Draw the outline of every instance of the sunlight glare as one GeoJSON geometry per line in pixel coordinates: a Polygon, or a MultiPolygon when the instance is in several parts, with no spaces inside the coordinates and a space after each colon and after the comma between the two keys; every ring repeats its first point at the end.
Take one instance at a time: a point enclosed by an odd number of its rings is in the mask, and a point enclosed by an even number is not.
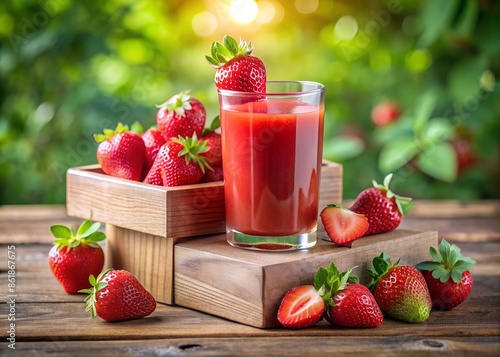
{"type": "Polygon", "coordinates": [[[254,20],[255,20],[258,14],[258,6],[254,0],[233,0],[230,7],[230,12],[233,19],[237,22],[243,24],[249,23],[254,20]]]}

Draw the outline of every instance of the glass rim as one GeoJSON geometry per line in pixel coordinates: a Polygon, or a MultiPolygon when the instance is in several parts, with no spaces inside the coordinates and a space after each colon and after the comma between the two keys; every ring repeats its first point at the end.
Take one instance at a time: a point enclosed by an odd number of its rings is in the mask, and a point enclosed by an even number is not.
{"type": "Polygon", "coordinates": [[[285,83],[294,84],[298,84],[314,86],[317,88],[298,91],[290,91],[268,92],[267,89],[265,93],[255,92],[247,92],[222,89],[217,88],[217,92],[222,95],[233,96],[251,96],[253,97],[257,95],[272,96],[279,96],[302,95],[307,95],[319,93],[325,90],[325,85],[318,82],[312,81],[286,80],[274,80],[270,81],[267,81],[266,84],[287,84],[285,83]]]}

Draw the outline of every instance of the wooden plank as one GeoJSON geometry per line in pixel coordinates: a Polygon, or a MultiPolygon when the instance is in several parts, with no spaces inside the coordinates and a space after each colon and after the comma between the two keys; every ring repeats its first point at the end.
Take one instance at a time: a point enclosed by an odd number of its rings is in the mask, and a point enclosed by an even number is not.
{"type": "Polygon", "coordinates": [[[83,351],[90,356],[122,357],[128,355],[141,356],[150,355],[159,356],[182,355],[225,356],[323,356],[345,354],[360,356],[385,357],[396,355],[426,356],[437,353],[456,356],[498,356],[500,352],[500,337],[477,337],[423,338],[415,336],[371,337],[335,336],[325,337],[301,337],[297,336],[277,339],[270,337],[262,337],[257,340],[251,338],[231,337],[223,339],[189,337],[165,339],[155,339],[144,341],[129,340],[123,341],[70,341],[64,338],[54,338],[45,342],[21,342],[16,347],[19,352],[28,355],[49,355],[58,357],[67,356],[71,357],[79,355],[83,351]],[[303,348],[307,345],[307,351],[303,348]]]}
{"type": "Polygon", "coordinates": [[[385,251],[395,260],[401,257],[401,264],[415,264],[427,258],[429,247],[437,245],[437,232],[423,231],[397,230],[383,234],[365,237],[354,242],[352,248],[338,247],[329,242],[321,240],[311,249],[295,252],[258,252],[234,248],[228,245],[223,234],[202,240],[193,240],[175,245],[174,280],[174,302],[179,305],[209,313],[252,326],[266,328],[279,325],[275,315],[284,293],[294,286],[312,283],[315,271],[322,266],[327,266],[333,261],[341,271],[357,266],[356,273],[362,282],[369,280],[366,269],[374,257],[385,251]]]}
{"type": "Polygon", "coordinates": [[[416,324],[409,324],[386,317],[382,325],[374,329],[353,329],[333,327],[324,320],[305,330],[292,330],[283,328],[261,329],[233,322],[222,318],[177,306],[159,304],[153,314],[145,318],[114,323],[108,323],[98,318],[93,320],[85,310],[83,299],[79,302],[56,303],[46,302],[20,303],[16,305],[16,325],[17,339],[20,344],[24,341],[47,341],[63,339],[79,341],[117,340],[126,340],[135,339],[143,341],[149,339],[190,338],[215,338],[224,339],[234,337],[261,338],[266,337],[280,338],[317,337],[327,338],[342,336],[346,337],[353,336],[371,338],[378,336],[418,336],[422,338],[475,337],[499,337],[500,325],[500,296],[482,297],[476,293],[459,307],[449,311],[432,311],[427,322],[416,324]]]}

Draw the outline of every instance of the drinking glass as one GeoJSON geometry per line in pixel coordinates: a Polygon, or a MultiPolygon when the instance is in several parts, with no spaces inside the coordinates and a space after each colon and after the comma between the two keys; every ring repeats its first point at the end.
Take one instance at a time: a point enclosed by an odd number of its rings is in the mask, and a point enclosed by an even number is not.
{"type": "Polygon", "coordinates": [[[324,110],[324,85],[315,82],[297,81],[268,81],[266,93],[242,92],[218,89],[218,94],[220,109],[223,161],[227,240],[232,246],[257,250],[294,250],[312,247],[316,242],[319,193],[322,158],[324,110]]]}

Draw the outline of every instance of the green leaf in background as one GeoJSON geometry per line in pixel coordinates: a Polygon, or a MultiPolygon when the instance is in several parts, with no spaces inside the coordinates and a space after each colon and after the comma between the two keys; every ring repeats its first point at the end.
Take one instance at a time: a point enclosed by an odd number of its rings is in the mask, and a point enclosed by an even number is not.
{"type": "Polygon", "coordinates": [[[355,157],[361,154],[365,148],[365,144],[361,139],[354,137],[342,137],[338,136],[329,139],[325,142],[323,150],[323,155],[325,159],[336,162],[344,162],[344,161],[355,157]]]}
{"type": "Polygon", "coordinates": [[[446,140],[453,138],[454,134],[454,128],[452,124],[448,120],[441,118],[433,118],[429,123],[426,129],[425,134],[425,141],[432,143],[440,143],[446,140]]]}
{"type": "Polygon", "coordinates": [[[480,81],[481,77],[487,68],[484,62],[479,58],[466,58],[459,61],[449,69],[448,81],[447,86],[449,92],[457,102],[467,104],[467,113],[476,109],[479,104],[478,94],[480,89],[481,83],[480,81]]]}
{"type": "Polygon", "coordinates": [[[447,182],[451,182],[455,180],[457,172],[457,160],[452,146],[448,143],[442,143],[433,146],[420,154],[417,160],[417,165],[423,172],[432,177],[447,182]]]}
{"type": "Polygon", "coordinates": [[[418,47],[427,47],[432,45],[442,34],[447,28],[455,15],[460,4],[460,0],[432,0],[425,3],[421,16],[422,28],[423,30],[418,42],[418,47]]]}
{"type": "Polygon", "coordinates": [[[466,38],[470,37],[475,27],[478,17],[479,11],[478,0],[465,0],[463,10],[459,13],[458,18],[454,26],[454,29],[457,34],[466,38]]]}
{"type": "Polygon", "coordinates": [[[425,130],[427,123],[431,116],[434,110],[436,105],[437,99],[436,95],[432,92],[428,91],[421,97],[416,106],[414,122],[414,130],[417,137],[421,137],[425,130]]]}
{"type": "Polygon", "coordinates": [[[410,161],[418,152],[417,142],[412,138],[400,138],[402,139],[397,139],[389,143],[382,148],[379,159],[379,166],[380,170],[384,173],[392,172],[400,168],[410,161]]]}

